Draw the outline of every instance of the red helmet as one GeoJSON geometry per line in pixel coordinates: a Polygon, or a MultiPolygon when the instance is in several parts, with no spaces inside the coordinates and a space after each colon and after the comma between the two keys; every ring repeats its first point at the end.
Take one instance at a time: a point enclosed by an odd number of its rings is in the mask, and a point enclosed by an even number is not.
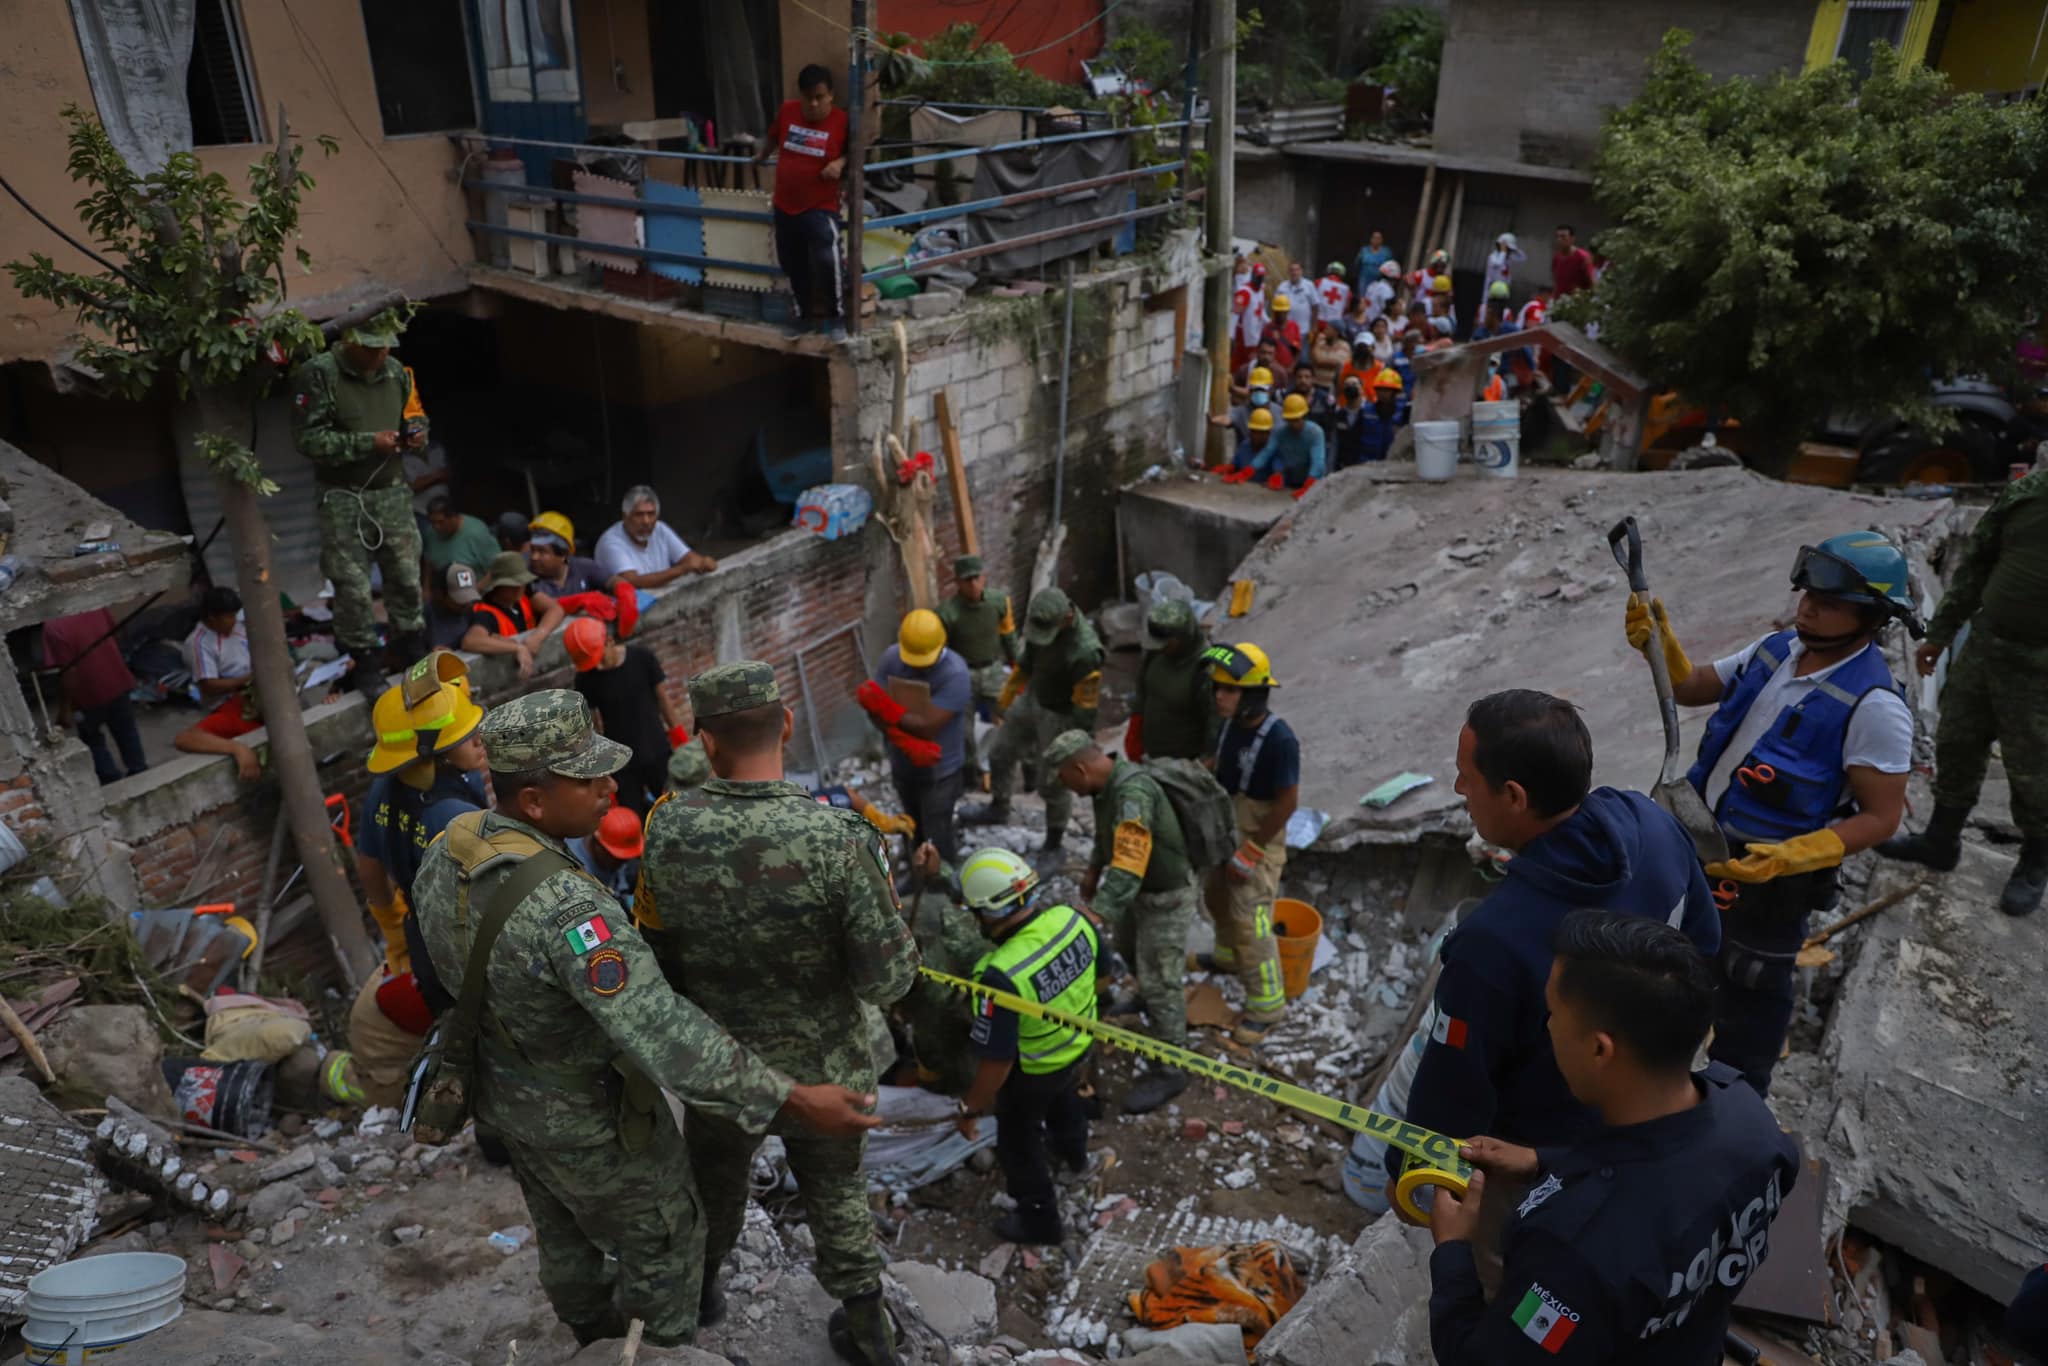
{"type": "Polygon", "coordinates": [[[577,671],[582,672],[596,668],[601,661],[606,645],[606,632],[603,624],[591,616],[578,616],[570,621],[563,633],[564,647],[577,671]]]}

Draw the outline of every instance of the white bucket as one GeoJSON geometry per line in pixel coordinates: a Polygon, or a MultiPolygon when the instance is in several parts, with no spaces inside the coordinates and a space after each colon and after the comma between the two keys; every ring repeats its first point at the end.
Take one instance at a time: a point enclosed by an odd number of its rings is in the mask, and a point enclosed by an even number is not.
{"type": "Polygon", "coordinates": [[[99,1362],[180,1316],[187,1269],[182,1258],[158,1253],[130,1252],[76,1259],[45,1270],[28,1281],[23,1332],[28,1366],[80,1366],[87,1361],[99,1362]]]}
{"type": "Polygon", "coordinates": [[[1459,453],[1461,425],[1457,420],[1425,421],[1414,423],[1416,464],[1419,478],[1425,481],[1440,482],[1452,479],[1459,453]]]}
{"type": "Polygon", "coordinates": [[[1512,478],[1518,475],[1519,441],[1521,416],[1519,402],[1512,400],[1493,402],[1475,402],[1472,411],[1472,431],[1474,459],[1482,474],[1493,477],[1512,478]]]}

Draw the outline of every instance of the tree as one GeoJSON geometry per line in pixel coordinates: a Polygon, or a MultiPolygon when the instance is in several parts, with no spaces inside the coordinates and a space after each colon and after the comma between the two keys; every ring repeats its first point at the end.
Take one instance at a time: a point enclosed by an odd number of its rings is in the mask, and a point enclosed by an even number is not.
{"type": "Polygon", "coordinates": [[[1644,92],[1608,120],[1595,168],[1596,197],[1615,225],[1597,239],[1611,263],[1596,289],[1559,307],[1559,317],[1600,323],[1600,340],[1693,401],[1721,407],[1755,431],[1753,453],[1780,460],[1829,410],[1894,415],[1939,431],[1946,421],[1927,401],[1930,377],[2007,373],[2022,317],[2048,296],[2048,254],[2040,250],[2044,180],[2044,115],[2035,101],[1993,107],[1976,95],[1955,96],[1944,77],[1881,48],[1861,83],[1842,62],[1803,75],[1715,82],[1687,57],[1690,35],[1674,30],[1653,59],[1644,92]]]}
{"type": "MultiPolygon", "coordinates": [[[[70,176],[87,190],[77,209],[98,251],[87,251],[103,268],[94,274],[61,270],[42,252],[6,267],[24,297],[46,299],[71,310],[88,331],[77,343],[76,358],[121,397],[138,398],[162,388],[195,404],[200,420],[195,445],[217,477],[246,610],[254,676],[283,797],[283,812],[306,870],[308,886],[351,986],[365,969],[371,955],[359,908],[338,862],[310,743],[306,734],[269,555],[270,535],[259,500],[275,492],[244,435],[253,433],[256,401],[292,357],[321,349],[323,329],[284,304],[288,245],[297,236],[301,194],[314,186],[279,109],[279,141],[272,155],[249,168],[247,198],[237,198],[224,176],[207,172],[189,149],[171,154],[161,170],[140,177],[127,165],[95,117],[67,105],[70,176]]],[[[300,268],[311,265],[304,247],[288,248],[300,268]]],[[[337,144],[323,136],[318,143],[331,156],[337,144]]]]}

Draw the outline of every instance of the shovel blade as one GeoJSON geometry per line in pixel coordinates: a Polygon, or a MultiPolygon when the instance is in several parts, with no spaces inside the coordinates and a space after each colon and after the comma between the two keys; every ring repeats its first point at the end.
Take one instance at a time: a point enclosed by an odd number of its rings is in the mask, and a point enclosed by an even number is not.
{"type": "Polygon", "coordinates": [[[1693,841],[1697,853],[1703,864],[1724,861],[1730,856],[1725,836],[1697,790],[1688,781],[1660,781],[1651,794],[1655,803],[1674,817],[1693,841]]]}

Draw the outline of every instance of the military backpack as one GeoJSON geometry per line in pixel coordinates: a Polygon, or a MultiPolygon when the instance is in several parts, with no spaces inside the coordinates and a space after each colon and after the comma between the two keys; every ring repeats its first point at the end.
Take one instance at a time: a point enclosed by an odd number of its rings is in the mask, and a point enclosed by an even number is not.
{"type": "Polygon", "coordinates": [[[1158,782],[1178,818],[1189,863],[1199,873],[1222,864],[1240,844],[1233,801],[1212,772],[1197,760],[1181,758],[1146,758],[1139,767],[1158,782]]]}

